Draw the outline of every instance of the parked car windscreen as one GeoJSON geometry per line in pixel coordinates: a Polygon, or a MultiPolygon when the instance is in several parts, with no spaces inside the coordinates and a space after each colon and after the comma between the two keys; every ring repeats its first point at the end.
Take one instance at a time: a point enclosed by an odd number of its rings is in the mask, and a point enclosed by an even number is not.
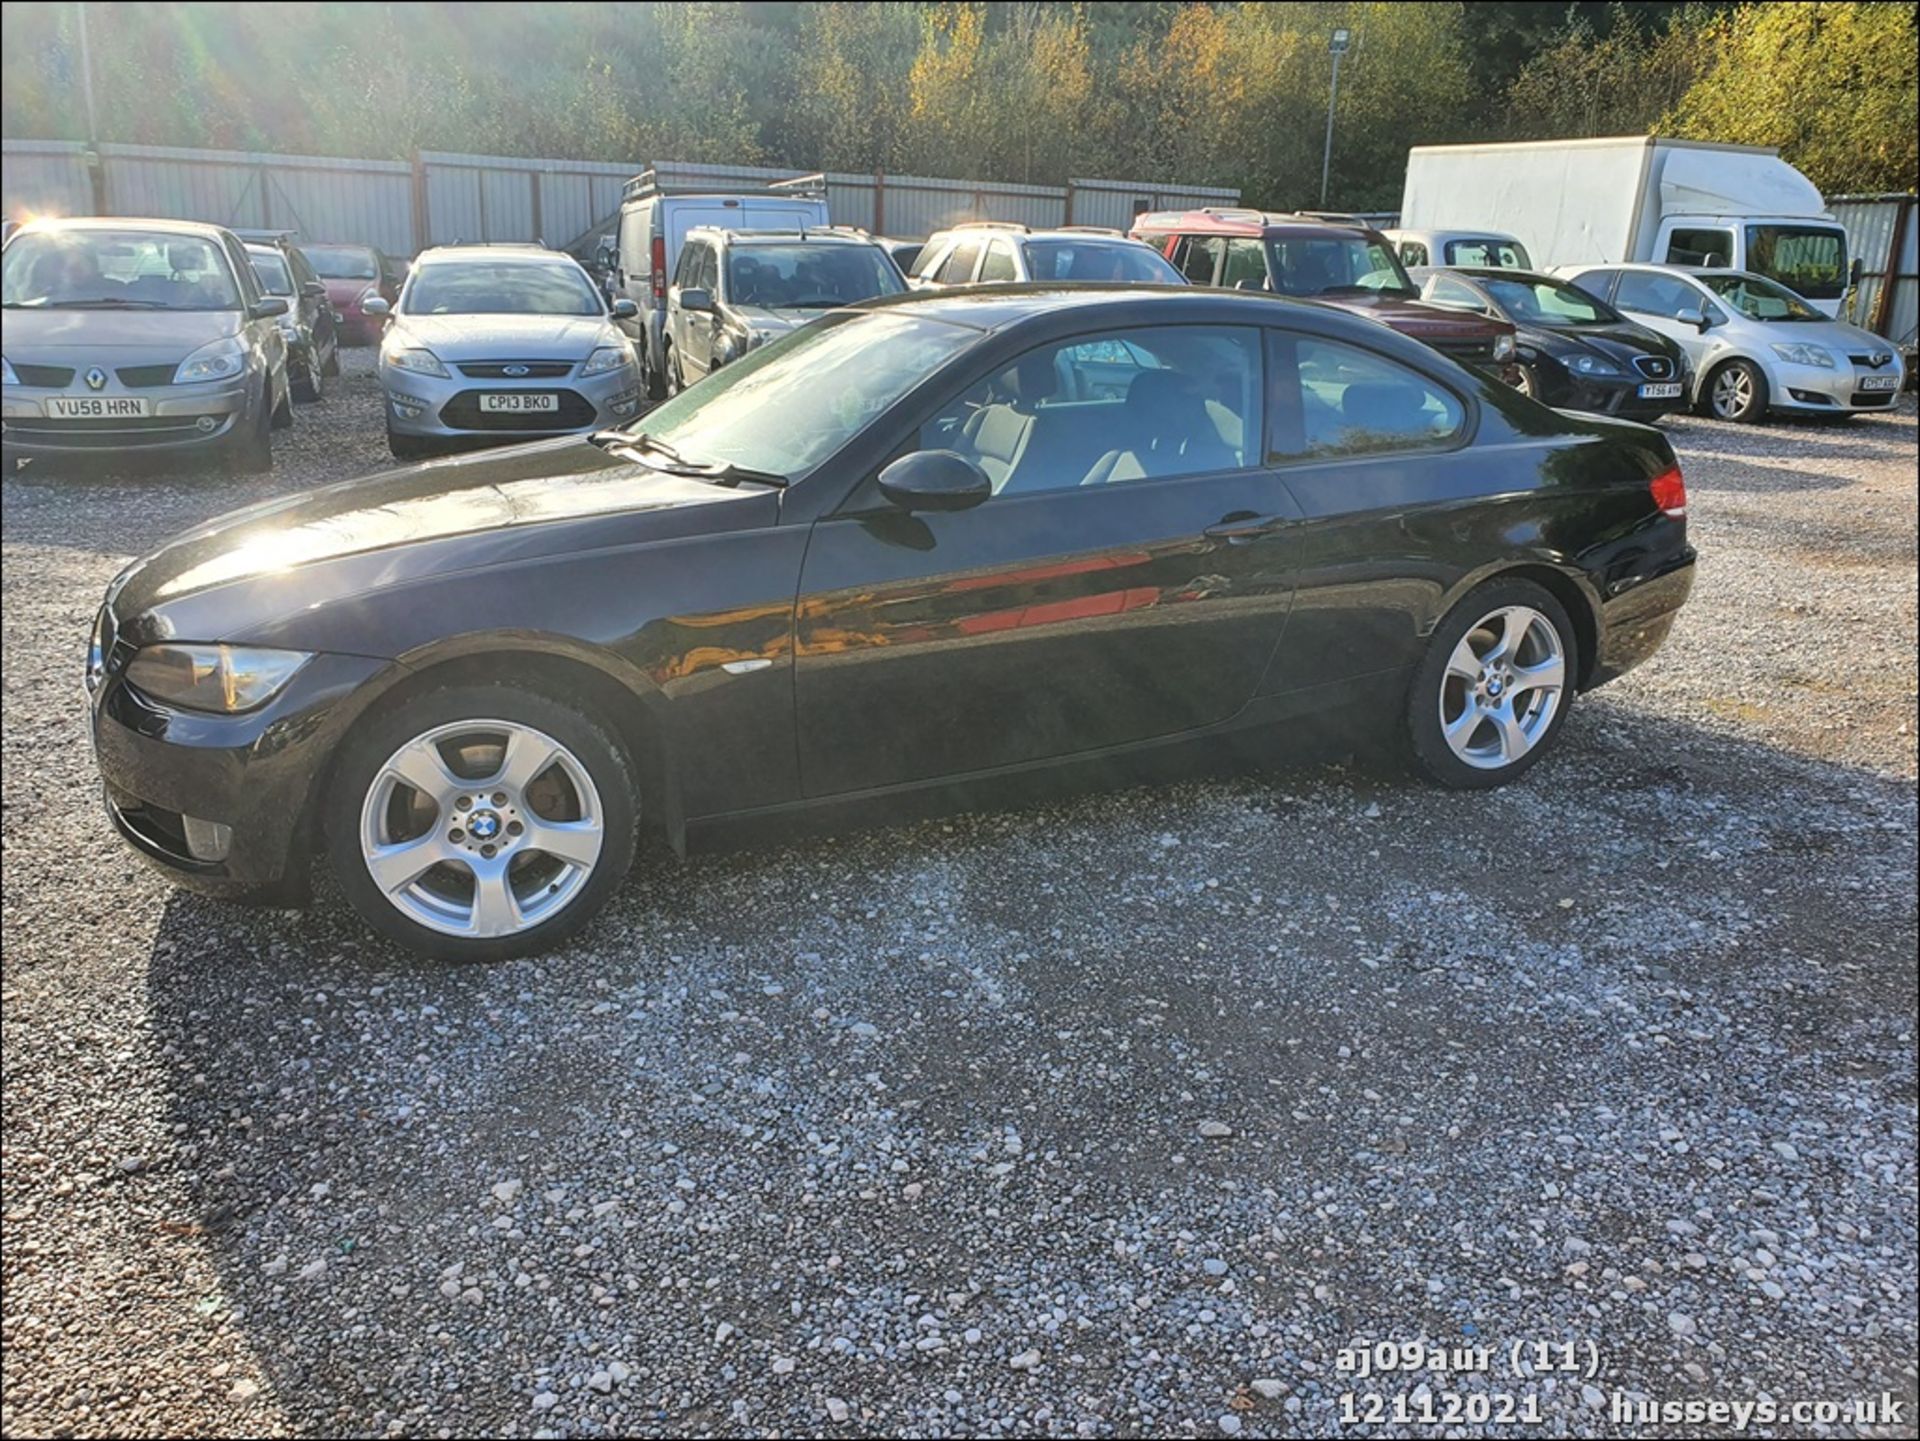
{"type": "Polygon", "coordinates": [[[1619,314],[1596,297],[1574,286],[1545,279],[1526,280],[1480,277],[1479,284],[1514,321],[1555,325],[1611,324],[1622,320],[1619,314]]]}
{"type": "Polygon", "coordinates": [[[403,295],[400,308],[406,314],[541,314],[585,316],[604,313],[604,302],[578,267],[568,263],[477,261],[445,261],[416,268],[403,295]]]}
{"type": "Polygon", "coordinates": [[[285,259],[277,252],[262,248],[248,247],[249,259],[265,294],[275,296],[288,297],[294,295],[294,287],[285,259]]]}
{"type": "Polygon", "coordinates": [[[833,309],[875,296],[899,293],[907,288],[892,263],[876,246],[796,243],[743,245],[729,250],[727,259],[728,297],[733,304],[780,309],[833,309]]]}
{"type": "Polygon", "coordinates": [[[1490,267],[1520,269],[1531,269],[1531,261],[1526,249],[1517,241],[1488,238],[1474,238],[1449,241],[1445,247],[1446,265],[1466,267],[1490,267]]]}
{"type": "Polygon", "coordinates": [[[1344,236],[1280,236],[1269,240],[1270,273],[1275,289],[1286,295],[1307,296],[1358,290],[1406,294],[1411,299],[1416,293],[1388,245],[1361,235],[1344,236]]]}
{"type": "Polygon", "coordinates": [[[666,442],[690,461],[726,463],[794,479],[827,458],[925,378],[930,371],[980,341],[978,330],[884,310],[828,315],[724,367],[649,413],[631,429],[666,442]]]}
{"type": "Polygon", "coordinates": [[[1107,240],[1075,238],[1026,241],[1024,249],[1032,279],[1036,282],[1059,282],[1185,284],[1184,277],[1166,259],[1147,246],[1107,240]]]}
{"type": "Polygon", "coordinates": [[[355,279],[378,280],[378,260],[374,250],[362,247],[335,245],[303,245],[302,249],[318,275],[324,279],[355,279]]]}
{"type": "Polygon", "coordinates": [[[1843,233],[1830,227],[1749,225],[1746,232],[1749,268],[1775,280],[1802,296],[1821,299],[1837,299],[1844,293],[1847,267],[1843,233]]]}
{"type": "Polygon", "coordinates": [[[1808,322],[1826,321],[1830,319],[1786,287],[1758,276],[1731,273],[1699,275],[1698,280],[1746,318],[1759,321],[1808,322]]]}
{"type": "Polygon", "coordinates": [[[6,246],[0,292],[7,308],[122,308],[194,311],[227,311],[241,308],[239,288],[220,248],[211,242],[195,236],[148,232],[87,229],[22,231],[6,246]]]}

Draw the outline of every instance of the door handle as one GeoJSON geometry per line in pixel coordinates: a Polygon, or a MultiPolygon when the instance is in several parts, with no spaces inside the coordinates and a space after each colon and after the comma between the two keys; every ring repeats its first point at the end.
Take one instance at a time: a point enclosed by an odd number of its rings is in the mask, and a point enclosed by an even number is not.
{"type": "Polygon", "coordinates": [[[1204,536],[1214,540],[1225,540],[1231,544],[1244,543],[1272,532],[1287,524],[1290,517],[1274,515],[1261,515],[1249,512],[1234,512],[1204,530],[1204,536]]]}

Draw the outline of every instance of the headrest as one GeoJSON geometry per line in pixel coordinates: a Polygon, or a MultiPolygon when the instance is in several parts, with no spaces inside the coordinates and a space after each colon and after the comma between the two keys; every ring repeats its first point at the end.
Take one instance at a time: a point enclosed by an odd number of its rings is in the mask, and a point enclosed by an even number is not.
{"type": "Polygon", "coordinates": [[[1424,429],[1425,392],[1418,386],[1392,382],[1364,382],[1347,386],[1341,401],[1341,413],[1348,426],[1370,432],[1385,434],[1418,433],[1424,429]]]}
{"type": "Polygon", "coordinates": [[[1161,369],[1143,369],[1130,382],[1126,398],[1126,408],[1132,413],[1150,415],[1171,410],[1177,411],[1189,408],[1200,401],[1200,393],[1190,377],[1173,371],[1161,369]]]}
{"type": "Polygon", "coordinates": [[[1030,403],[1041,401],[1055,395],[1059,388],[1059,376],[1054,364],[1052,351],[1024,356],[1000,375],[998,386],[1014,400],[1030,403]]]}
{"type": "Polygon", "coordinates": [[[204,245],[197,243],[171,243],[167,251],[169,265],[174,272],[193,272],[199,270],[206,260],[206,251],[204,245]]]}

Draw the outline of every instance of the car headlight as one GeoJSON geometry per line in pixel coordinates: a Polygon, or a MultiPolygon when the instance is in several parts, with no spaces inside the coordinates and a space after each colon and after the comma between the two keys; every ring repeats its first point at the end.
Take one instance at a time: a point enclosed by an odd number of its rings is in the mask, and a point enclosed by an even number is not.
{"type": "Polygon", "coordinates": [[[16,385],[20,383],[11,363],[0,355],[0,383],[7,385],[16,385]]]}
{"type": "Polygon", "coordinates": [[[214,341],[190,354],[177,368],[173,383],[178,384],[229,378],[241,374],[246,367],[246,351],[244,345],[236,338],[229,337],[214,341]]]}
{"type": "Polygon", "coordinates": [[[123,672],[128,683],[151,697],[194,710],[219,713],[236,713],[254,709],[275,695],[311,657],[305,653],[284,650],[234,646],[161,644],[140,649],[123,672]]]}
{"type": "Polygon", "coordinates": [[[1833,355],[1822,346],[1800,343],[1787,344],[1774,344],[1771,348],[1778,357],[1787,362],[1811,367],[1830,369],[1834,367],[1833,355]]]}
{"type": "Polygon", "coordinates": [[[1493,356],[1496,360],[1503,361],[1512,359],[1516,350],[1514,337],[1510,334],[1503,334],[1496,337],[1493,348],[1493,356]]]}
{"type": "Polygon", "coordinates": [[[630,345],[600,347],[593,351],[587,359],[580,372],[583,377],[611,372],[633,363],[633,355],[630,345]]]}
{"type": "Polygon", "coordinates": [[[1619,367],[1600,357],[1592,355],[1578,355],[1568,362],[1568,368],[1576,374],[1591,377],[1617,377],[1623,374],[1619,367]]]}
{"type": "Polygon", "coordinates": [[[449,373],[445,366],[434,353],[426,348],[391,344],[382,347],[381,361],[398,369],[424,375],[447,378],[449,373]]]}

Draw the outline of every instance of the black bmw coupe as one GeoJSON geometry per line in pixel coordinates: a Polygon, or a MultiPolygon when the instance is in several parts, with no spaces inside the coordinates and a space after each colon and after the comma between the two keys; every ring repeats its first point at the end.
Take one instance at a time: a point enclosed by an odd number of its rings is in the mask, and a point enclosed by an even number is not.
{"type": "Polygon", "coordinates": [[[628,428],[404,468],[237,512],[181,536],[116,577],[99,614],[88,669],[93,738],[110,814],[122,836],[184,886],[296,904],[323,856],[361,916],[386,936],[440,957],[496,959],[549,947],[587,923],[626,874],[643,826],[680,847],[696,828],[1074,764],[1113,768],[1178,747],[1262,751],[1313,721],[1387,717],[1421,771],[1443,785],[1481,789],[1514,779],[1543,756],[1580,693],[1643,661],[1661,644],[1692,584],[1685,488],[1666,438],[1632,422],[1569,419],[1368,320],[1307,301],[1192,288],[985,288],[896,297],[833,313],[704,380],[628,428]]]}
{"type": "Polygon", "coordinates": [[[1519,388],[1545,404],[1648,421],[1687,408],[1692,388],[1685,351],[1674,341],[1625,317],[1600,298],[1564,280],[1532,272],[1492,268],[1449,268],[1415,272],[1423,302],[1507,320],[1515,326],[1514,374],[1519,388]]]}

